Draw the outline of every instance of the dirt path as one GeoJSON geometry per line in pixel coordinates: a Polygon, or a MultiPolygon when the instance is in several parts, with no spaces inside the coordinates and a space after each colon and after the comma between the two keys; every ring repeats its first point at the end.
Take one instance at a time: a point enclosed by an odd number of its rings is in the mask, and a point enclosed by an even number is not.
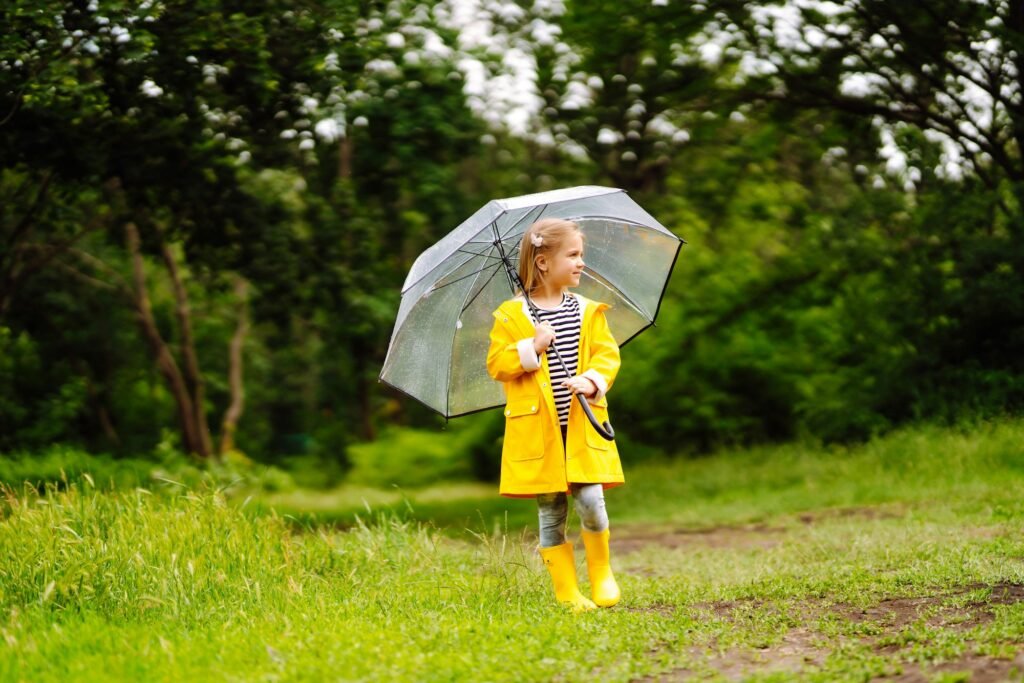
{"type": "MultiPolygon", "coordinates": [[[[946,677],[979,683],[1024,679],[1024,642],[997,656],[979,654],[974,641],[966,640],[961,657],[938,664],[921,664],[895,637],[906,629],[918,625],[960,634],[993,621],[996,606],[1024,603],[1024,585],[1001,583],[993,585],[975,584],[920,597],[886,599],[866,609],[839,602],[807,600],[797,604],[787,616],[798,624],[785,633],[779,642],[760,648],[720,650],[715,643],[688,649],[688,658],[698,663],[692,668],[681,668],[656,677],[637,679],[646,683],[698,680],[711,676],[738,681],[750,676],[810,672],[821,667],[837,648],[865,645],[871,653],[892,662],[883,675],[873,681],[920,683],[946,677]],[[823,617],[865,626],[854,630],[857,636],[823,634],[815,627],[823,617]],[[973,599],[970,594],[987,593],[985,600],[973,599]]],[[[619,526],[613,542],[616,552],[625,556],[654,546],[660,548],[768,549],[786,541],[787,536],[799,532],[802,525],[812,525],[826,518],[845,517],[876,519],[901,516],[894,509],[852,508],[801,515],[793,519],[799,523],[783,526],[753,525],[699,529],[665,529],[653,531],[638,527],[619,526]]],[[[694,611],[725,622],[739,621],[743,614],[765,605],[753,600],[703,603],[691,606],[694,611]]],[[[979,529],[979,536],[991,535],[989,530],[979,529]]]]}
{"type": "MultiPolygon", "coordinates": [[[[630,553],[652,545],[670,548],[701,547],[751,549],[759,548],[767,549],[778,545],[786,535],[793,532],[794,526],[770,526],[762,524],[751,524],[738,526],[722,526],[693,529],[650,530],[646,526],[619,525],[615,527],[614,534],[615,551],[621,553],[630,553]]],[[[853,518],[870,520],[899,518],[903,513],[901,508],[891,507],[862,507],[842,508],[802,513],[791,518],[796,526],[810,526],[825,520],[840,518],[853,518]]]]}

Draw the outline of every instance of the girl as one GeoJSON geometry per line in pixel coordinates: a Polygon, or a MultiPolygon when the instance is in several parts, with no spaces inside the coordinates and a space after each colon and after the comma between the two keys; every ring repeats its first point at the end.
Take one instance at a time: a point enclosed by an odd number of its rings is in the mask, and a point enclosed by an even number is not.
{"type": "Polygon", "coordinates": [[[495,310],[487,362],[489,374],[504,385],[506,426],[502,455],[500,494],[512,497],[536,497],[539,506],[540,554],[551,575],[557,600],[579,611],[612,606],[620,600],[620,592],[610,567],[608,522],[603,490],[625,482],[616,446],[597,434],[573,393],[583,394],[600,424],[608,419],[606,394],[615,379],[620,363],[619,349],[609,329],[604,312],[609,306],[567,291],[578,285],[583,268],[583,235],[576,223],[559,219],[544,219],[533,224],[524,234],[520,249],[519,274],[523,287],[539,310],[540,323],[535,326],[522,292],[495,310]],[[579,592],[572,544],[566,541],[567,492],[572,494],[581,521],[593,602],[579,592]],[[549,362],[547,351],[553,342],[568,368],[568,377],[553,354],[549,362]]]}

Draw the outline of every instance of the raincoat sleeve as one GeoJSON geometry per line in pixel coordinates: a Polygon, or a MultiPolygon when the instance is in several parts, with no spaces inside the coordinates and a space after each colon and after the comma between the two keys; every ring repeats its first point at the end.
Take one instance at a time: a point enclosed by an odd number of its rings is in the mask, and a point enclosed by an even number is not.
{"type": "Polygon", "coordinates": [[[601,400],[610,389],[617,375],[620,365],[620,354],[619,347],[611,332],[604,311],[600,310],[595,313],[591,324],[590,357],[586,367],[581,375],[593,381],[597,388],[597,393],[588,398],[588,402],[595,403],[601,400]]]}
{"type": "Polygon", "coordinates": [[[541,367],[541,362],[533,347],[533,338],[515,339],[508,325],[504,324],[497,314],[490,335],[490,344],[487,360],[487,368],[490,375],[495,379],[502,382],[508,382],[527,372],[535,371],[541,367]]]}

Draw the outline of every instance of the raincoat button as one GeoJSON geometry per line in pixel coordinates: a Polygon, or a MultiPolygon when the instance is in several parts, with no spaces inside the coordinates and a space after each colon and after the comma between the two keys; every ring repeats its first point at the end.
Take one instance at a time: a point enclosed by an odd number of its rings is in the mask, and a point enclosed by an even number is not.
{"type": "Polygon", "coordinates": [[[541,384],[542,388],[546,388],[548,383],[544,382],[541,384]]]}
{"type": "Polygon", "coordinates": [[[508,318],[506,317],[507,318],[503,318],[503,322],[508,322],[508,318]]]}
{"type": "Polygon", "coordinates": [[[509,416],[511,411],[510,410],[506,410],[505,413],[506,416],[509,416]]]}

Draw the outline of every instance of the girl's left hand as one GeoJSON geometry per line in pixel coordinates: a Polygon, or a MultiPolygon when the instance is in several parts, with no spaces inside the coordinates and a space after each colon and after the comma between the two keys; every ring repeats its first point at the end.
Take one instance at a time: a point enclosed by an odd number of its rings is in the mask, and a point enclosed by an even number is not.
{"type": "Polygon", "coordinates": [[[581,393],[586,397],[593,396],[597,390],[596,386],[589,378],[581,376],[576,376],[562,383],[562,385],[568,387],[572,393],[581,393]]]}

